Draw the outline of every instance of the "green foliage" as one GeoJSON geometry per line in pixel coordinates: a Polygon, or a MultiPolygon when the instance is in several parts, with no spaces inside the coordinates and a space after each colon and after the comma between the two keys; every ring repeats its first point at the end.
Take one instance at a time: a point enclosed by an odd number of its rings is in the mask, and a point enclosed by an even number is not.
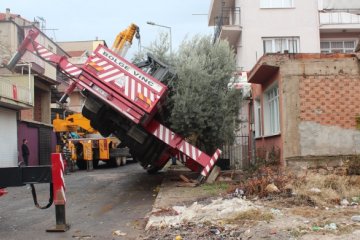
{"type": "Polygon", "coordinates": [[[143,61],[146,60],[146,52],[152,53],[155,56],[161,61],[165,63],[171,63],[171,57],[169,53],[170,48],[169,35],[168,33],[160,32],[158,37],[154,42],[150,43],[149,47],[143,47],[142,51],[135,53],[131,61],[134,63],[138,63],[143,61]]]}
{"type": "MultiPolygon", "coordinates": [[[[171,107],[170,114],[166,114],[168,118],[164,122],[170,122],[171,128],[176,132],[190,139],[191,143],[210,154],[224,143],[233,141],[235,128],[238,124],[237,117],[239,111],[241,96],[240,91],[229,90],[227,86],[232,75],[235,71],[235,56],[227,41],[219,41],[213,44],[211,36],[196,36],[189,40],[184,40],[180,46],[178,52],[170,56],[169,51],[169,43],[167,34],[160,34],[159,39],[151,44],[145,50],[151,53],[160,60],[174,67],[177,74],[177,79],[171,83],[169,97],[167,105],[171,107]]],[[[139,53],[134,58],[138,62],[144,59],[145,54],[139,53]]]]}
{"type": "Polygon", "coordinates": [[[178,79],[175,86],[175,93],[173,97],[174,105],[170,121],[173,129],[183,135],[191,138],[196,145],[207,152],[211,152],[227,141],[231,141],[234,135],[235,121],[240,104],[240,92],[229,91],[227,87],[228,82],[235,70],[235,61],[234,54],[229,46],[227,41],[219,41],[213,45],[211,36],[196,36],[188,41],[184,41],[180,47],[177,55],[175,68],[178,75],[178,79]]]}

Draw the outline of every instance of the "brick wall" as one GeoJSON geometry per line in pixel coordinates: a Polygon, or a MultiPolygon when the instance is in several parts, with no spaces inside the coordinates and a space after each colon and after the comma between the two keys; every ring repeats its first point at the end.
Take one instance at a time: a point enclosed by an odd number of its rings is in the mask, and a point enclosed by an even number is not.
{"type": "Polygon", "coordinates": [[[299,91],[300,97],[300,117],[301,121],[312,121],[324,125],[333,125],[348,129],[354,129],[356,126],[356,122],[355,117],[360,114],[360,77],[355,75],[328,75],[326,76],[307,76],[300,79],[300,87],[299,91]]]}

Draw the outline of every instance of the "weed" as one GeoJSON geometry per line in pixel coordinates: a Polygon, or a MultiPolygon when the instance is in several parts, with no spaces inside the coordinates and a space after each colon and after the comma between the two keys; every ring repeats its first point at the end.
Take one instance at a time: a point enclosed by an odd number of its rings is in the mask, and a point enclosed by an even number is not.
{"type": "Polygon", "coordinates": [[[229,184],[224,182],[214,182],[216,183],[208,184],[208,183],[201,185],[202,189],[208,192],[212,195],[218,195],[222,193],[226,192],[229,186],[229,184]]]}

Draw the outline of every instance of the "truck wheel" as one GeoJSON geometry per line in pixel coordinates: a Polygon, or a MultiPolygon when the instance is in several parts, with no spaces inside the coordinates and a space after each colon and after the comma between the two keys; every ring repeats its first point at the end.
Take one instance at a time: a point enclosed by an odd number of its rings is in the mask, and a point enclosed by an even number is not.
{"type": "Polygon", "coordinates": [[[85,170],[87,167],[86,161],[82,159],[78,160],[76,160],[76,164],[80,171],[81,170],[85,170]]]}
{"type": "Polygon", "coordinates": [[[93,168],[95,169],[99,168],[99,160],[97,159],[93,159],[93,168]]]}
{"type": "Polygon", "coordinates": [[[107,162],[107,166],[110,167],[115,168],[119,166],[120,166],[121,160],[119,163],[117,159],[118,159],[117,157],[114,157],[110,158],[107,162]]]}
{"type": "Polygon", "coordinates": [[[125,157],[121,157],[121,164],[122,166],[126,165],[127,161],[127,158],[125,157]]]}
{"type": "Polygon", "coordinates": [[[155,174],[160,170],[162,169],[156,166],[151,166],[147,169],[147,173],[151,175],[155,174]]]}

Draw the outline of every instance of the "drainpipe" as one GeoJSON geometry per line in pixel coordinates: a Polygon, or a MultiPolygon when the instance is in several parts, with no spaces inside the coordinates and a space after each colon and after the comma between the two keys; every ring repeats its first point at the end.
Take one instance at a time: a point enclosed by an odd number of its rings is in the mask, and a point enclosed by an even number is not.
{"type": "Polygon", "coordinates": [[[25,63],[23,64],[16,64],[16,66],[20,66],[22,67],[21,72],[22,76],[23,74],[23,67],[28,67],[28,84],[29,96],[28,100],[31,105],[32,101],[31,86],[31,70],[32,64],[30,63],[25,63]]]}

